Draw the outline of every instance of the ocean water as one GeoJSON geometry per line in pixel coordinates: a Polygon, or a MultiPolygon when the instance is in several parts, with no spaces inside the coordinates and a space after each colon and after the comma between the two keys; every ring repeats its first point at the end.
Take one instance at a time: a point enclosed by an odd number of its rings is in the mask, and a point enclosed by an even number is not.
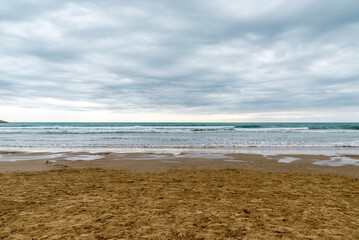
{"type": "Polygon", "coordinates": [[[0,124],[0,151],[45,151],[52,152],[79,151],[98,152],[102,151],[125,152],[170,152],[174,153],[199,151],[201,152],[236,153],[259,153],[263,154],[280,153],[350,154],[359,154],[359,123],[62,123],[16,123],[0,124]]]}

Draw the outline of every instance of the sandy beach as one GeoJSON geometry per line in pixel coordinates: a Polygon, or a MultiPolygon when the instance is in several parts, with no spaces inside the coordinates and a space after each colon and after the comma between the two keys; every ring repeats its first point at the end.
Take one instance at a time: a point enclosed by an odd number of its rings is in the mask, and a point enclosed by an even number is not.
{"type": "MultiPolygon", "coordinates": [[[[129,154],[107,153],[9,153],[1,152],[2,159],[23,160],[10,162],[0,162],[0,193],[0,239],[198,239],[359,239],[359,193],[358,166],[349,165],[338,167],[312,164],[319,161],[340,161],[326,156],[303,155],[289,156],[267,156],[244,154],[195,154],[185,153],[181,155],[133,153],[129,154]]],[[[359,159],[357,155],[349,159],[359,159]]]]}

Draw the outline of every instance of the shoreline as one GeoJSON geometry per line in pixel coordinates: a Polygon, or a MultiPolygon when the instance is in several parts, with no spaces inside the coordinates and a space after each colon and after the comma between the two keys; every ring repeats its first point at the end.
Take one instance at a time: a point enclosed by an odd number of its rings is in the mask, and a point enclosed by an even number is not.
{"type": "Polygon", "coordinates": [[[34,147],[36,148],[28,147],[1,147],[0,152],[16,152],[39,153],[45,153],[52,152],[50,153],[67,152],[78,152],[99,153],[103,152],[124,153],[136,153],[177,154],[184,152],[210,153],[229,154],[248,154],[271,155],[287,155],[285,154],[295,155],[359,155],[359,146],[344,145],[336,146],[282,146],[274,145],[258,146],[254,145],[231,147],[210,147],[212,146],[200,147],[196,146],[190,147],[156,146],[148,146],[128,147],[120,145],[116,147],[95,146],[87,147],[76,147],[72,148],[68,147],[64,148],[42,148],[34,147]]]}
{"type": "Polygon", "coordinates": [[[254,154],[241,154],[237,153],[227,154],[190,152],[178,154],[164,153],[127,153],[105,152],[92,153],[88,152],[42,152],[38,153],[28,152],[11,152],[0,151],[0,173],[11,172],[22,172],[43,171],[67,169],[97,168],[109,170],[118,170],[130,173],[159,173],[175,171],[221,170],[229,169],[279,173],[302,173],[325,174],[331,174],[355,178],[359,178],[359,155],[330,155],[292,154],[266,155],[254,154]]]}

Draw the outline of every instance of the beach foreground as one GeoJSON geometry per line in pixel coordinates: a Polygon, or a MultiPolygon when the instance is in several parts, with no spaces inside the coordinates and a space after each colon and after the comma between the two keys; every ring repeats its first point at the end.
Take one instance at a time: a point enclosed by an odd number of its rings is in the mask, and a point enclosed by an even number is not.
{"type": "MultiPolygon", "coordinates": [[[[314,156],[297,156],[296,161],[291,162],[294,158],[279,156],[272,159],[257,155],[231,155],[229,159],[224,159],[219,155],[196,155],[203,158],[187,158],[177,157],[175,161],[168,155],[159,158],[153,154],[133,154],[117,156],[123,160],[114,160],[113,153],[90,154],[80,153],[67,156],[70,160],[59,160],[65,156],[52,155],[50,160],[32,160],[12,162],[1,162],[0,166],[3,171],[0,175],[0,239],[119,239],[123,238],[174,239],[359,239],[359,180],[355,175],[359,167],[346,165],[341,167],[323,166],[311,164],[314,156]],[[80,161],[75,159],[81,158],[94,159],[99,156],[108,156],[90,161],[80,161]],[[278,162],[278,159],[287,159],[287,163],[278,162]],[[30,171],[24,172],[13,172],[26,169],[30,171]]],[[[14,153],[1,153],[5,156],[35,156],[34,154],[14,153]]],[[[51,155],[39,154],[37,158],[51,155]]],[[[315,156],[323,159],[327,156],[315,156]]]]}

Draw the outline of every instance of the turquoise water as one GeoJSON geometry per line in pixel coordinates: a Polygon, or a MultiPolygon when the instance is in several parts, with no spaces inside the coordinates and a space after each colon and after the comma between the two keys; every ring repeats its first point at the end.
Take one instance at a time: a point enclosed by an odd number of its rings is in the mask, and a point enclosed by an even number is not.
{"type": "Polygon", "coordinates": [[[327,151],[341,151],[345,153],[359,153],[359,123],[9,123],[0,125],[0,150],[5,151],[13,150],[20,151],[113,151],[121,152],[155,151],[195,151],[218,152],[294,151],[301,152],[310,150],[327,151]]]}

